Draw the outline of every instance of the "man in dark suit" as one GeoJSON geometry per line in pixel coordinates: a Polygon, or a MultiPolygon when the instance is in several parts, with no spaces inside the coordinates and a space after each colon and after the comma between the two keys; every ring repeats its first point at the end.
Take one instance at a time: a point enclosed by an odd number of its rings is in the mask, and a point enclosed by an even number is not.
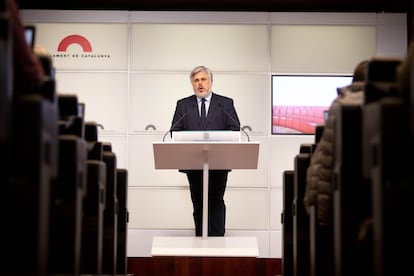
{"type": "MultiPolygon", "coordinates": [[[[239,119],[234,106],[232,99],[212,92],[212,85],[213,79],[212,72],[207,68],[203,66],[198,66],[191,71],[190,76],[190,80],[195,94],[177,101],[175,113],[173,118],[171,131],[194,130],[229,130],[240,131],[240,126],[239,119]],[[203,107],[204,103],[205,109],[203,107]]],[[[225,232],[225,219],[226,209],[223,197],[226,188],[227,178],[229,170],[210,170],[209,173],[208,232],[208,236],[224,236],[225,232]]],[[[187,178],[189,182],[192,202],[193,204],[193,214],[196,232],[196,236],[202,236],[203,192],[203,170],[186,170],[181,172],[187,173],[187,178]]]]}

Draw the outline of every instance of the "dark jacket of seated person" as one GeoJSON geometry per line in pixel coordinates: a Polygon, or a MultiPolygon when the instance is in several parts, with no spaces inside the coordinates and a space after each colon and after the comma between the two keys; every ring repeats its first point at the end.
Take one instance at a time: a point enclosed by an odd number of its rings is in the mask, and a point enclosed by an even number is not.
{"type": "Polygon", "coordinates": [[[334,163],[334,155],[333,157],[334,147],[333,142],[336,110],[342,105],[362,105],[364,102],[365,74],[368,61],[363,61],[357,65],[354,71],[354,76],[351,84],[337,89],[338,94],[332,103],[328,111],[328,115],[321,138],[318,143],[312,155],[310,164],[307,170],[306,187],[304,198],[304,204],[309,214],[311,205],[317,206],[317,219],[320,225],[332,225],[332,211],[333,207],[332,198],[332,186],[334,163]]]}

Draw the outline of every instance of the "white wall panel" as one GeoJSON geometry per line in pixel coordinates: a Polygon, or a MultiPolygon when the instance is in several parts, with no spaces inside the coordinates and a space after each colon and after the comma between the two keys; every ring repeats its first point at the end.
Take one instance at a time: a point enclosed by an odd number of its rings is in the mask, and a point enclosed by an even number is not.
{"type": "Polygon", "coordinates": [[[217,71],[263,71],[267,70],[268,58],[268,36],[266,25],[226,25],[204,24],[132,24],[131,50],[131,70],[171,70],[178,71],[183,70],[188,71],[198,65],[205,65],[217,71]]]}
{"type": "Polygon", "coordinates": [[[271,189],[270,192],[270,203],[271,201],[270,208],[270,217],[269,215],[270,223],[270,229],[273,230],[281,230],[281,215],[283,208],[283,200],[279,200],[284,197],[283,196],[283,189],[271,189]]]}
{"type": "Polygon", "coordinates": [[[130,128],[131,132],[144,132],[149,125],[154,125],[157,131],[164,133],[170,129],[175,109],[176,103],[179,98],[185,97],[193,94],[192,87],[189,78],[189,73],[176,74],[176,73],[171,74],[163,72],[155,73],[131,73],[130,96],[130,109],[131,115],[130,128]]]}
{"type": "Polygon", "coordinates": [[[226,207],[226,229],[239,230],[243,229],[256,230],[267,230],[269,226],[268,222],[269,214],[268,201],[269,203],[269,197],[267,189],[254,189],[250,188],[234,189],[226,189],[225,197],[226,207]]]}
{"type": "Polygon", "coordinates": [[[139,229],[193,229],[194,227],[192,212],[192,205],[188,188],[169,188],[164,187],[160,188],[128,188],[128,209],[130,213],[128,227],[132,229],[138,228],[139,229]]]}
{"type": "Polygon", "coordinates": [[[379,13],[377,16],[377,55],[381,56],[402,58],[405,54],[407,50],[408,40],[407,35],[407,16],[403,14],[379,13]],[[396,44],[395,41],[399,41],[401,43],[396,44]]]}
{"type": "Polygon", "coordinates": [[[100,22],[105,23],[128,23],[130,16],[130,12],[128,11],[88,10],[78,10],[74,11],[58,10],[47,10],[38,9],[34,10],[20,10],[23,19],[25,23],[41,22],[44,23],[51,23],[55,24],[56,22],[75,23],[96,23],[100,22]]]}
{"type": "Polygon", "coordinates": [[[245,11],[241,12],[231,12],[187,11],[160,11],[155,13],[150,11],[132,11],[130,14],[130,20],[134,23],[168,23],[166,24],[178,23],[182,24],[186,23],[195,24],[193,23],[218,24],[225,24],[223,23],[232,24],[268,24],[270,15],[269,13],[257,12],[249,12],[245,11]]]}
{"type": "Polygon", "coordinates": [[[360,12],[356,13],[346,12],[348,13],[328,12],[271,12],[270,15],[270,20],[271,24],[284,25],[335,25],[340,26],[345,25],[356,26],[375,25],[377,22],[377,14],[373,13],[364,13],[360,12]]]}
{"type": "Polygon", "coordinates": [[[303,143],[314,143],[314,135],[279,135],[271,137],[270,142],[270,159],[269,163],[272,166],[270,180],[270,186],[273,188],[283,188],[283,172],[286,170],[292,170],[294,167],[294,160],[295,156],[299,153],[300,145],[303,143]]]}
{"type": "Polygon", "coordinates": [[[271,33],[271,56],[272,72],[281,73],[332,73],[347,74],[352,73],[356,65],[361,61],[376,55],[376,26],[331,26],[325,25],[321,26],[315,25],[311,26],[303,25],[273,25],[271,33]]]}
{"type": "Polygon", "coordinates": [[[85,120],[95,121],[103,125],[102,133],[115,134],[120,133],[125,134],[127,130],[128,120],[128,73],[104,72],[105,73],[84,72],[59,72],[56,76],[57,89],[58,93],[65,94],[77,94],[79,101],[85,103],[85,120]]]}

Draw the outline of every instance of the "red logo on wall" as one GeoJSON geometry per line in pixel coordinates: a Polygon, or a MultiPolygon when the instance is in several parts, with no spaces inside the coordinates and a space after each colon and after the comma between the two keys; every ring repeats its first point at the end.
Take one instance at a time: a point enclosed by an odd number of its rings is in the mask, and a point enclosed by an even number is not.
{"type": "Polygon", "coordinates": [[[61,42],[59,43],[57,51],[60,52],[65,52],[70,45],[73,44],[77,44],[81,46],[84,52],[92,52],[92,47],[89,41],[84,37],[80,35],[70,35],[61,40],[61,42]]]}
{"type": "Polygon", "coordinates": [[[68,59],[77,59],[81,58],[94,59],[110,58],[110,55],[105,53],[97,53],[92,50],[92,46],[88,39],[81,35],[77,34],[73,34],[65,37],[59,42],[56,53],[52,54],[52,57],[58,59],[56,58],[63,59],[61,58],[68,59]],[[70,51],[69,46],[74,44],[79,45],[82,49],[84,53],[77,54],[79,53],[74,53],[70,51]]]}

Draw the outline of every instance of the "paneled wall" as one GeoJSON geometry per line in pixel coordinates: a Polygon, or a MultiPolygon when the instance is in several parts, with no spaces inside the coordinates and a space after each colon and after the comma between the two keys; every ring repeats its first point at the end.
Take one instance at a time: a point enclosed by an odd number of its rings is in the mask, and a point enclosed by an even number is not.
{"type": "Polygon", "coordinates": [[[113,151],[117,154],[118,166],[129,170],[128,207],[129,211],[128,256],[150,256],[152,237],[156,235],[193,235],[192,207],[185,175],[173,170],[154,170],[152,142],[161,140],[170,127],[177,98],[193,94],[188,74],[196,65],[205,65],[214,71],[213,91],[233,98],[243,127],[248,125],[252,130],[249,134],[251,140],[260,142],[258,170],[233,170],[230,174],[225,196],[227,207],[227,236],[258,236],[260,257],[281,258],[281,244],[282,171],[293,168],[293,158],[298,152],[300,143],[314,142],[313,135],[271,135],[271,75],[276,73],[331,74],[352,74],[354,67],[359,61],[374,56],[405,56],[407,48],[407,23],[405,14],[345,13],[196,12],[78,11],[22,10],[24,22],[37,26],[36,42],[52,55],[56,71],[58,93],[75,93],[86,106],[85,119],[103,124],[98,139],[112,143],[113,151]]]}

